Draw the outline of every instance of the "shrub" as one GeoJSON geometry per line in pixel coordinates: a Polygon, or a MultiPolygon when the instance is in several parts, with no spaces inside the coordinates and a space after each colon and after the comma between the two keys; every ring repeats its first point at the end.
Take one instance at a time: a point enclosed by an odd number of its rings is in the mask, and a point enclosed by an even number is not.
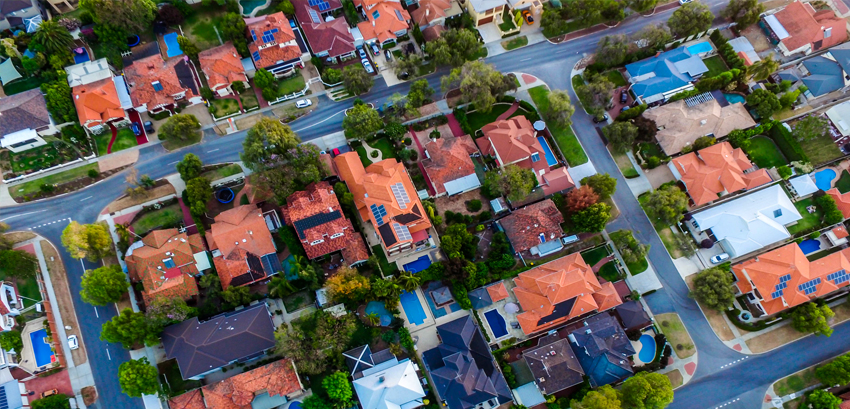
{"type": "Polygon", "coordinates": [[[482,206],[482,202],[478,199],[474,199],[466,202],[466,207],[468,211],[473,212],[477,212],[481,210],[482,206]]]}
{"type": "Polygon", "coordinates": [[[654,156],[650,156],[646,161],[647,162],[647,166],[649,169],[653,169],[660,165],[660,160],[658,157],[654,156]]]}
{"type": "Polygon", "coordinates": [[[89,177],[93,179],[97,178],[99,176],[99,172],[95,169],[90,169],[87,174],[88,174],[89,177]]]}
{"type": "Polygon", "coordinates": [[[824,214],[823,223],[826,225],[831,225],[841,223],[844,219],[843,215],[832,197],[828,195],[824,195],[814,199],[817,205],[824,214]]]}
{"type": "Polygon", "coordinates": [[[621,113],[616,119],[618,121],[624,121],[633,119],[641,115],[646,110],[648,106],[645,104],[644,104],[631,108],[621,113]]]}
{"type": "Polygon", "coordinates": [[[790,167],[786,165],[784,165],[777,168],[777,171],[781,178],[786,180],[789,179],[793,172],[792,171],[790,167]]]}

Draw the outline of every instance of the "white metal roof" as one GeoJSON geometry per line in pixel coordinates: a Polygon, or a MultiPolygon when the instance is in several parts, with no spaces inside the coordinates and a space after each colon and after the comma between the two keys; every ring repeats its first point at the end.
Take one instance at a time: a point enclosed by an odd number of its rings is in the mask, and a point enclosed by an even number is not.
{"type": "Polygon", "coordinates": [[[125,77],[121,76],[117,76],[112,78],[119,98],[119,100],[123,109],[128,109],[133,108],[133,104],[127,87],[125,81],[125,77]]]}
{"type": "Polygon", "coordinates": [[[780,41],[791,36],[774,15],[769,15],[764,18],[772,30],[776,35],[780,41]]]}
{"type": "Polygon", "coordinates": [[[361,404],[364,409],[412,408],[422,406],[422,399],[425,395],[422,385],[411,361],[407,360],[386,369],[373,372],[353,381],[354,387],[361,404]]]}
{"type": "Polygon", "coordinates": [[[480,181],[475,173],[447,182],[444,185],[448,195],[452,195],[460,193],[474,189],[480,187],[481,185],[480,181]]]}
{"type": "Polygon", "coordinates": [[[27,128],[7,135],[0,136],[0,146],[5,148],[18,143],[37,138],[39,136],[35,130],[27,128]]]}
{"type": "Polygon", "coordinates": [[[798,196],[806,196],[814,193],[819,190],[815,183],[810,175],[806,174],[789,179],[789,182],[794,189],[798,196]]]}
{"type": "Polygon", "coordinates": [[[844,137],[850,135],[850,101],[847,101],[834,106],[826,111],[826,115],[844,137]]]}
{"type": "Polygon", "coordinates": [[[68,82],[70,87],[74,87],[87,84],[111,77],[113,74],[109,66],[106,57],[92,61],[88,61],[65,67],[68,82]]]}

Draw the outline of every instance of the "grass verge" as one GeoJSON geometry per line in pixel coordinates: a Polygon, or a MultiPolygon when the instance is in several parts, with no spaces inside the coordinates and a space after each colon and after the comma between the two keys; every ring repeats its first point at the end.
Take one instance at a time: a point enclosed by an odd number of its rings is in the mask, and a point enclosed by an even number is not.
{"type": "MultiPolygon", "coordinates": [[[[565,128],[549,125],[549,130],[568,164],[573,167],[587,163],[588,157],[570,126],[565,128]]],[[[530,89],[528,91],[538,109],[542,113],[548,111],[549,107],[548,94],[550,92],[546,86],[541,85],[530,89]]]]}
{"type": "Polygon", "coordinates": [[[666,336],[673,349],[677,356],[681,359],[687,358],[693,355],[696,351],[693,343],[678,314],[674,313],[656,314],[656,321],[660,326],[662,331],[666,336]]]}
{"type": "Polygon", "coordinates": [[[520,36],[507,41],[502,41],[501,44],[504,49],[508,51],[516,49],[528,45],[528,38],[525,36],[520,36]]]}
{"type": "Polygon", "coordinates": [[[162,144],[165,149],[171,151],[195,144],[199,143],[202,138],[202,132],[198,131],[194,136],[189,138],[185,140],[177,139],[173,139],[163,140],[162,144]]]}
{"type": "Polygon", "coordinates": [[[63,184],[81,178],[86,177],[89,170],[93,169],[98,170],[96,163],[90,164],[71,169],[58,173],[17,185],[8,187],[12,197],[19,197],[31,194],[39,191],[41,185],[46,184],[63,184]]]}

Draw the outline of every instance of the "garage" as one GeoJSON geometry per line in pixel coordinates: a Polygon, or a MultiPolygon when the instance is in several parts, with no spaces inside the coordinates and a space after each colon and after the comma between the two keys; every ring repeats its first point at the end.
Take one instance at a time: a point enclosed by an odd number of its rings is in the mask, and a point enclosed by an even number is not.
{"type": "Polygon", "coordinates": [[[478,26],[479,26],[492,22],[494,18],[494,16],[488,16],[490,17],[486,17],[478,21],[478,26]]]}

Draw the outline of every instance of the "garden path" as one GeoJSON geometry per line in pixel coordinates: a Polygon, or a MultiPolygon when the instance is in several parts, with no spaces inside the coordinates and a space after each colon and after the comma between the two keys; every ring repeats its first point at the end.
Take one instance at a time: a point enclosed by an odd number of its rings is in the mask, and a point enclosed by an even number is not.
{"type": "Polygon", "coordinates": [[[115,142],[117,135],[117,129],[110,122],[108,125],[111,131],[112,135],[112,137],[108,145],[107,152],[108,154],[113,152],[112,151],[112,147],[114,142],[115,142]]]}
{"type": "Polygon", "coordinates": [[[593,272],[596,273],[600,270],[602,266],[615,259],[614,255],[610,255],[606,257],[597,262],[592,268],[593,272]]]}
{"type": "Polygon", "coordinates": [[[362,144],[366,152],[368,158],[374,163],[380,162],[380,161],[384,159],[382,157],[382,152],[378,149],[371,148],[364,140],[362,144]],[[373,152],[377,151],[377,155],[375,156],[372,155],[372,151],[373,152]]]}
{"type": "Polygon", "coordinates": [[[514,102],[508,110],[502,114],[497,117],[497,120],[504,120],[508,118],[516,112],[519,107],[519,103],[518,102],[514,102]]]}

